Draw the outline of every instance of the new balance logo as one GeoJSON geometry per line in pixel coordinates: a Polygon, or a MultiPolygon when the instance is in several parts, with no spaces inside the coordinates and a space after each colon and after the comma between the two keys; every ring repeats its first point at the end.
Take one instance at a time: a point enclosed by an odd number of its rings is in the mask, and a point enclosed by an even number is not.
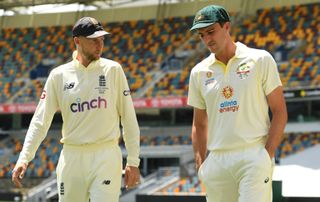
{"type": "Polygon", "coordinates": [[[101,183],[104,185],[108,185],[112,182],[109,180],[105,180],[101,183]]]}
{"type": "Polygon", "coordinates": [[[72,89],[75,85],[75,82],[70,82],[72,83],[65,83],[64,87],[64,91],[68,89],[72,89]]]}

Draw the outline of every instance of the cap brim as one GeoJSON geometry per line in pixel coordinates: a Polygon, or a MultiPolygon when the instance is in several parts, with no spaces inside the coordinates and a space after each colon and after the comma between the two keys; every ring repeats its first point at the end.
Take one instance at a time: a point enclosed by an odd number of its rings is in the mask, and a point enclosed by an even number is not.
{"type": "Polygon", "coordinates": [[[198,29],[207,27],[216,23],[217,22],[211,22],[209,23],[198,23],[191,28],[190,31],[192,31],[198,29]]]}
{"type": "Polygon", "coordinates": [[[86,38],[95,38],[109,34],[111,34],[103,30],[100,31],[97,31],[92,34],[93,35],[86,36],[86,38]]]}

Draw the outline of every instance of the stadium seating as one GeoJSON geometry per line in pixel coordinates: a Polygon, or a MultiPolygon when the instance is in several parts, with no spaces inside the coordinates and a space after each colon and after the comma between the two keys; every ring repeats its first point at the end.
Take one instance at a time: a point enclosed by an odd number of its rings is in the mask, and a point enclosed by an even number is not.
{"type": "MultiPolygon", "coordinates": [[[[41,145],[36,154],[35,158],[30,165],[26,176],[31,177],[48,177],[53,172],[58,161],[59,156],[62,146],[57,138],[55,138],[48,136],[41,145]]],[[[280,159],[296,153],[303,150],[315,145],[320,144],[320,132],[306,132],[304,133],[287,133],[284,138],[278,150],[277,154],[280,159]]],[[[140,143],[142,147],[149,147],[165,145],[192,145],[190,135],[160,135],[158,136],[142,135],[140,139],[140,143]]],[[[8,160],[8,162],[6,162],[0,166],[0,177],[10,177],[10,172],[14,165],[22,148],[22,140],[17,138],[12,138],[7,142],[7,146],[13,150],[13,153],[8,160]]],[[[122,137],[119,141],[120,147],[124,149],[124,143],[122,137]]],[[[189,181],[194,182],[190,178],[189,181]]]]}
{"type": "Polygon", "coordinates": [[[205,193],[205,188],[203,184],[201,182],[198,177],[194,175],[195,176],[192,176],[181,178],[177,181],[174,183],[158,191],[161,193],[164,194],[183,194],[187,195],[190,193],[206,194],[205,193]]]}
{"type": "Polygon", "coordinates": [[[15,103],[28,103],[37,102],[40,97],[41,94],[44,86],[45,81],[44,80],[36,79],[35,80],[31,80],[29,84],[23,91],[19,91],[17,94],[16,98],[14,100],[15,103]]]}
{"type": "MultiPolygon", "coordinates": [[[[44,59],[49,59],[60,58],[65,62],[70,56],[70,51],[74,46],[72,41],[72,37],[66,37],[71,35],[70,31],[68,32],[66,26],[57,26],[55,27],[23,28],[8,28],[1,31],[5,34],[0,35],[0,90],[0,102],[4,103],[24,86],[26,82],[17,80],[21,78],[29,80],[29,72],[44,59]]],[[[22,92],[22,96],[29,96],[28,92],[26,93],[22,92]]],[[[71,25],[67,28],[71,31],[71,25]]],[[[25,101],[29,101],[28,97],[25,101]]]]}
{"type": "MultiPolygon", "coordinates": [[[[158,69],[165,58],[174,52],[185,39],[191,35],[188,31],[192,17],[178,18],[167,18],[159,24],[154,20],[129,21],[121,23],[111,23],[105,24],[106,29],[113,33],[122,33],[120,34],[113,34],[106,38],[103,56],[109,58],[113,59],[121,63],[127,75],[132,92],[134,92],[153,79],[152,70],[158,69]]],[[[57,26],[53,27],[29,28],[4,29],[5,36],[1,36],[0,61],[1,65],[0,74],[0,90],[5,93],[0,94],[0,101],[4,102],[20,90],[20,88],[14,88],[15,80],[20,77],[29,78],[29,71],[31,79],[38,79],[32,70],[44,59],[60,58],[64,61],[68,61],[74,46],[71,35],[71,26],[57,26]],[[16,34],[9,34],[14,32],[16,34]]],[[[35,95],[40,96],[33,91],[38,91],[38,85],[31,82],[31,85],[19,93],[19,97],[14,101],[19,102],[31,102],[35,100],[35,95]]],[[[22,86],[26,83],[21,83],[22,86]]]]}
{"type": "MultiPolygon", "coordinates": [[[[43,178],[48,177],[54,172],[56,164],[57,164],[59,156],[62,146],[56,138],[47,137],[41,145],[37,152],[33,161],[29,163],[28,169],[26,173],[26,177],[32,178],[37,177],[43,178]]],[[[0,168],[0,177],[11,177],[11,172],[18,158],[20,152],[22,148],[22,140],[17,138],[11,138],[8,142],[8,148],[12,148],[13,151],[7,162],[4,162],[0,168]]]]}
{"type": "MultiPolygon", "coordinates": [[[[191,140],[190,135],[166,135],[156,136],[142,135],[140,138],[140,145],[143,146],[152,146],[171,145],[191,145],[191,140]]],[[[122,138],[121,137],[119,141],[120,147],[124,148],[124,143],[122,138]]]]}
{"type": "Polygon", "coordinates": [[[320,132],[306,132],[302,133],[291,133],[285,134],[284,138],[279,148],[277,153],[278,153],[280,159],[283,158],[287,157],[289,155],[294,154],[308,148],[318,144],[320,144],[320,132]]]}
{"type": "Polygon", "coordinates": [[[318,37],[319,12],[320,4],[299,5],[295,6],[279,7],[269,8],[258,10],[256,19],[247,19],[235,29],[236,40],[242,41],[250,46],[265,49],[272,53],[278,61],[281,78],[285,86],[289,88],[304,87],[312,87],[319,86],[319,74],[320,56],[319,58],[320,43],[318,37]],[[280,57],[277,58],[277,53],[280,57]]]}
{"type": "MultiPolygon", "coordinates": [[[[315,87],[320,85],[320,41],[318,35],[318,28],[320,4],[310,4],[306,5],[292,6],[258,10],[257,17],[247,18],[233,25],[234,26],[232,34],[235,41],[240,41],[251,47],[265,49],[272,53],[278,63],[281,78],[283,83],[286,88],[308,87],[315,87]]],[[[154,86],[150,88],[145,97],[177,96],[187,95],[188,77],[188,73],[193,66],[207,56],[208,53],[204,52],[198,57],[193,59],[193,63],[189,63],[179,72],[169,72],[154,86]],[[187,77],[182,76],[186,71],[187,77]]]]}
{"type": "Polygon", "coordinates": [[[146,95],[146,97],[159,97],[180,96],[186,96],[187,94],[188,85],[189,81],[189,69],[185,69],[178,72],[167,72],[165,76],[154,86],[149,89],[146,95]]]}
{"type": "MultiPolygon", "coordinates": [[[[118,61],[124,68],[130,86],[133,93],[155,79],[155,72],[164,70],[165,76],[153,86],[149,88],[144,97],[187,96],[188,81],[190,70],[194,65],[208,55],[208,52],[203,52],[190,56],[187,63],[174,63],[176,58],[175,51],[182,47],[185,53],[195,50],[202,50],[201,41],[192,35],[189,28],[192,23],[192,16],[188,17],[171,17],[159,22],[152,20],[129,21],[117,23],[104,23],[105,28],[113,34],[106,38],[103,56],[118,61]]],[[[320,4],[303,5],[271,8],[258,10],[256,18],[245,18],[234,25],[233,32],[234,40],[243,42],[252,47],[266,49],[274,55],[279,65],[280,75],[285,87],[292,88],[307,86],[320,86],[320,42],[317,29],[319,22],[318,16],[320,4]]],[[[51,27],[4,29],[5,34],[1,35],[0,58],[0,101],[5,102],[18,92],[14,102],[33,102],[37,100],[43,86],[42,81],[28,82],[22,80],[16,81],[20,78],[29,78],[29,73],[44,59],[61,58],[63,62],[70,60],[71,52],[74,48],[71,33],[71,26],[55,26],[51,27]],[[25,89],[21,90],[24,85],[27,85],[25,89]]]]}
{"type": "Polygon", "coordinates": [[[178,48],[182,44],[184,40],[188,39],[191,35],[188,31],[192,18],[190,17],[172,17],[163,20],[162,22],[156,22],[155,20],[131,21],[120,23],[108,23],[104,26],[113,33],[120,33],[122,34],[112,35],[109,41],[107,38],[105,47],[104,56],[108,58],[112,58],[120,62],[123,66],[129,81],[132,92],[134,92],[153,79],[153,72],[159,69],[164,59],[174,53],[174,50],[178,48]]]}
{"type": "MultiPolygon", "coordinates": [[[[34,160],[29,164],[29,168],[26,174],[27,177],[47,177],[51,175],[54,171],[57,164],[60,152],[62,148],[62,144],[60,144],[58,139],[48,136],[41,145],[37,151],[34,160]]],[[[172,145],[191,145],[191,140],[189,136],[167,136],[157,136],[153,137],[149,136],[141,136],[141,146],[149,146],[172,145]]],[[[11,173],[10,172],[17,160],[22,147],[23,140],[16,138],[12,138],[6,143],[7,147],[12,149],[12,154],[9,158],[8,161],[1,164],[0,171],[0,177],[10,177],[11,173]]],[[[124,144],[122,138],[120,141],[120,146],[124,149],[124,144]]]]}

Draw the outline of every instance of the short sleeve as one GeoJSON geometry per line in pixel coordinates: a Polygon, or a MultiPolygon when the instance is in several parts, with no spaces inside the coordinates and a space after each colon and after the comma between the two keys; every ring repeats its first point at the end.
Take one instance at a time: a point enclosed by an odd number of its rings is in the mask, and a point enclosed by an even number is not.
{"type": "Polygon", "coordinates": [[[202,109],[206,109],[206,107],[201,91],[199,84],[199,72],[194,69],[191,72],[189,81],[188,98],[188,102],[187,100],[188,105],[192,106],[196,108],[202,109]]]}
{"type": "Polygon", "coordinates": [[[261,73],[262,85],[265,95],[269,95],[273,90],[279,86],[282,86],[282,84],[278,70],[277,65],[270,53],[266,52],[261,61],[261,73]]]}

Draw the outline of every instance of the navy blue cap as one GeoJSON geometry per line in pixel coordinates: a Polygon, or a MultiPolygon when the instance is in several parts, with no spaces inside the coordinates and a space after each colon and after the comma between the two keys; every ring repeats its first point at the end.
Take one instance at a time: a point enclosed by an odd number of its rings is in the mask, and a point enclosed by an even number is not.
{"type": "Polygon", "coordinates": [[[87,38],[96,38],[105,35],[110,33],[106,32],[100,22],[99,22],[95,19],[91,17],[83,17],[77,21],[72,30],[73,37],[76,37],[83,36],[87,38]]]}

